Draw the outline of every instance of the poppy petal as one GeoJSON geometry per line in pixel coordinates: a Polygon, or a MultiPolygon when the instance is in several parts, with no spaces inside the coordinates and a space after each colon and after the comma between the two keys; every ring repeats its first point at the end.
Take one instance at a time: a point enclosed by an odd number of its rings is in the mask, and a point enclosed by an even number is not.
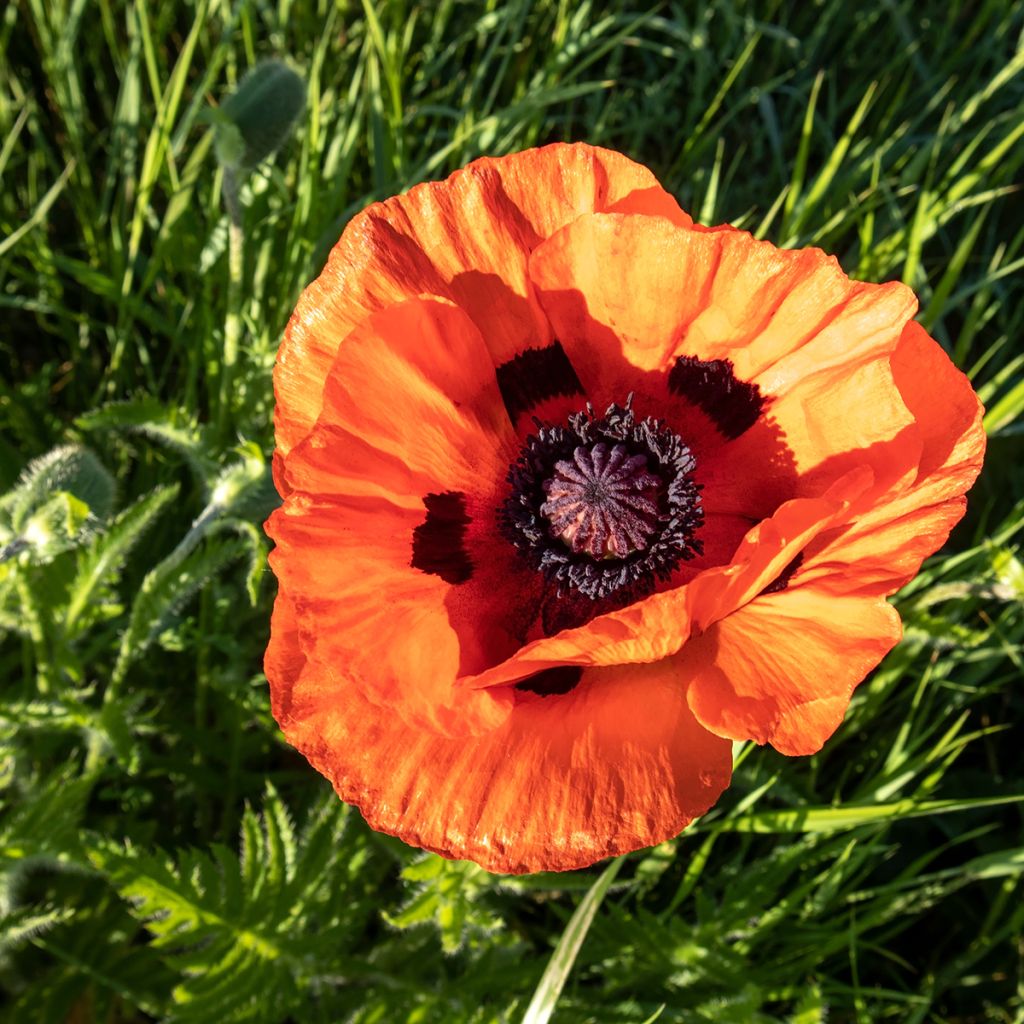
{"type": "Polygon", "coordinates": [[[328,665],[343,666],[351,685],[359,687],[366,700],[411,723],[454,735],[491,729],[507,714],[508,699],[493,693],[489,700],[455,685],[461,658],[459,639],[450,622],[446,602],[452,586],[440,576],[416,570],[410,564],[413,532],[421,517],[378,500],[345,502],[316,506],[293,499],[268,520],[267,531],[277,544],[269,563],[301,615],[302,648],[328,665]]]}
{"type": "Polygon", "coordinates": [[[983,408],[966,375],[958,370],[943,350],[918,323],[911,321],[906,327],[891,360],[893,373],[905,403],[912,413],[922,436],[924,449],[914,490],[918,496],[929,499],[944,498],[962,493],[971,487],[979,472],[985,449],[985,435],[981,425],[983,408]]]}
{"type": "MultiPolygon", "coordinates": [[[[453,685],[466,658],[448,610],[452,592],[476,574],[470,544],[473,520],[481,506],[492,516],[495,502],[490,492],[504,476],[515,449],[514,437],[499,394],[492,363],[475,326],[461,310],[442,299],[417,297],[375,314],[354,330],[339,351],[325,386],[323,413],[305,439],[279,460],[279,477],[287,493],[285,505],[270,518],[268,532],[278,544],[271,563],[303,609],[307,645],[353,667],[371,699],[441,729],[466,732],[493,725],[503,711],[494,701],[476,702],[453,685]]],[[[497,560],[482,566],[477,588],[501,592],[493,577],[505,564],[497,560]]],[[[477,619],[471,628],[491,640],[498,629],[481,630],[477,619]]],[[[514,648],[516,638],[508,636],[503,649],[514,648]]]]}
{"type": "Polygon", "coordinates": [[[532,297],[526,274],[527,257],[539,241],[581,214],[614,206],[639,190],[635,208],[670,213],[675,201],[658,195],[662,190],[650,172],[619,154],[590,146],[558,144],[505,157],[478,159],[443,182],[423,183],[403,195],[372,205],[352,219],[318,279],[305,290],[287,327],[275,369],[277,446],[287,453],[308,431],[319,415],[324,384],[341,341],[371,313],[424,292],[451,299],[466,309],[486,339],[496,365],[529,347],[544,347],[551,341],[547,323],[532,297]]]}
{"type": "Polygon", "coordinates": [[[585,671],[570,692],[549,696],[519,690],[509,716],[493,732],[451,740],[421,728],[410,728],[402,719],[368,702],[341,670],[324,666],[303,652],[295,606],[283,589],[275,605],[272,638],[265,665],[271,685],[273,711],[288,740],[331,780],[342,799],[358,805],[371,826],[448,857],[470,859],[496,873],[573,869],[670,838],[710,807],[728,783],[731,772],[731,743],[701,728],[687,706],[686,690],[673,663],[585,671]]]}
{"type": "MultiPolygon", "coordinates": [[[[981,405],[965,377],[920,326],[912,322],[906,326],[891,357],[893,381],[914,424],[877,449],[893,451],[892,461],[902,466],[909,453],[917,453],[911,473],[890,478],[883,492],[873,489],[871,503],[801,544],[799,566],[778,593],[764,593],[689,642],[683,652],[694,673],[689,700],[702,723],[725,736],[769,742],[785,754],[803,754],[817,750],[841,721],[853,688],[900,638],[899,616],[883,599],[914,576],[924,558],[939,548],[964,511],[964,497],[980,469],[985,444],[981,405]],[[786,635],[801,636],[799,648],[785,642],[786,635]]],[[[698,600],[699,579],[692,591],[696,604],[707,615],[710,603],[698,600]]]]}
{"type": "Polygon", "coordinates": [[[729,565],[711,569],[699,575],[686,589],[686,602],[695,633],[705,631],[715,622],[735,612],[770,587],[793,561],[819,536],[848,520],[851,510],[875,484],[871,467],[863,466],[849,472],[837,481],[819,498],[791,500],[783,503],[773,516],[761,522],[746,535],[729,565]]]}
{"type": "MultiPolygon", "coordinates": [[[[920,455],[920,439],[913,420],[894,381],[889,364],[889,352],[883,350],[879,355],[841,367],[808,374],[783,393],[767,392],[771,403],[771,420],[791,455],[796,474],[795,493],[801,495],[817,494],[847,471],[867,464],[873,469],[877,488],[914,477],[920,455]]],[[[746,460],[756,460],[758,438],[754,431],[748,443],[744,437],[724,451],[720,464],[722,472],[737,472],[746,460]]],[[[901,327],[893,326],[893,348],[901,327]]]]}
{"type": "Polygon", "coordinates": [[[692,218],[680,208],[676,200],[660,186],[634,190],[618,201],[608,205],[605,209],[607,213],[637,214],[648,216],[661,216],[682,227],[693,227],[692,218]]]}
{"type": "Polygon", "coordinates": [[[894,380],[913,418],[921,450],[911,478],[893,487],[837,536],[822,538],[819,544],[812,545],[803,572],[807,578],[834,592],[893,593],[916,574],[924,558],[936,551],[962,516],[966,505],[963,495],[971,487],[981,468],[986,440],[982,422],[983,409],[966,376],[957,369],[936,342],[916,322],[909,323],[891,360],[894,380]]]}
{"type": "Polygon", "coordinates": [[[462,310],[441,298],[426,296],[407,300],[374,314],[353,330],[337,353],[323,387],[323,411],[297,452],[284,456],[282,484],[308,493],[353,495],[385,489],[389,498],[405,490],[405,496],[470,488],[484,476],[501,478],[517,447],[495,378],[494,368],[477,328],[462,310]]]}
{"type": "Polygon", "coordinates": [[[720,241],[713,235],[688,230],[663,218],[604,213],[583,215],[539,245],[530,258],[529,272],[540,302],[556,336],[560,339],[592,400],[598,406],[623,399],[623,370],[664,371],[674,342],[706,301],[705,284],[719,258],[720,241]]]}
{"type": "Polygon", "coordinates": [[[530,274],[544,310],[588,390],[601,400],[610,388],[618,390],[623,361],[640,370],[667,372],[677,356],[695,356],[705,361],[729,359],[741,381],[762,380],[775,394],[810,372],[845,365],[878,348],[878,333],[884,333],[891,349],[916,305],[911,291],[900,284],[874,285],[849,280],[833,258],[816,249],[782,250],[735,229],[704,231],[675,224],[662,217],[638,217],[598,212],[579,217],[541,244],[530,258],[530,274]]]}
{"type": "Polygon", "coordinates": [[[883,599],[834,595],[809,585],[793,587],[757,598],[690,641],[678,657],[688,684],[690,708],[705,727],[724,737],[770,743],[784,754],[799,755],[817,752],[842,721],[853,689],[901,638],[900,616],[883,599]]]}

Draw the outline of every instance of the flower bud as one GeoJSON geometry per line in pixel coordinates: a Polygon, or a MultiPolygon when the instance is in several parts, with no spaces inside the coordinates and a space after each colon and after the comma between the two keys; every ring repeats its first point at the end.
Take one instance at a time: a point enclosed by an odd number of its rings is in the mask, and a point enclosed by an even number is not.
{"type": "Polygon", "coordinates": [[[57,448],[29,464],[15,488],[0,501],[0,561],[16,555],[33,562],[47,562],[63,552],[86,541],[96,528],[112,511],[115,487],[113,478],[94,454],[81,446],[71,445],[57,448]]]}
{"type": "Polygon", "coordinates": [[[223,104],[214,120],[217,130],[216,146],[218,158],[224,165],[249,171],[272,155],[285,141],[305,105],[305,85],[300,76],[281,61],[270,60],[258,65],[245,75],[235,92],[223,104]]]}

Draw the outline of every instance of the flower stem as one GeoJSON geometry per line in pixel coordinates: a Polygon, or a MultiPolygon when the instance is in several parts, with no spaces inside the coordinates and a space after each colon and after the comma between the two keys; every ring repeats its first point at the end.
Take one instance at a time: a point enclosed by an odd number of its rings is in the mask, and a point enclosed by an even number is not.
{"type": "Polygon", "coordinates": [[[228,218],[229,241],[228,252],[228,277],[227,310],[225,320],[217,424],[217,435],[223,439],[231,425],[234,373],[238,358],[239,344],[242,328],[242,316],[244,260],[243,210],[240,197],[240,185],[236,169],[225,165],[223,173],[223,199],[228,218]]]}
{"type": "Polygon", "coordinates": [[[56,679],[54,669],[48,649],[47,639],[43,621],[45,610],[38,600],[30,584],[20,573],[16,578],[16,583],[21,606],[21,616],[32,645],[35,662],[37,690],[40,696],[49,696],[56,688],[56,679]]]}

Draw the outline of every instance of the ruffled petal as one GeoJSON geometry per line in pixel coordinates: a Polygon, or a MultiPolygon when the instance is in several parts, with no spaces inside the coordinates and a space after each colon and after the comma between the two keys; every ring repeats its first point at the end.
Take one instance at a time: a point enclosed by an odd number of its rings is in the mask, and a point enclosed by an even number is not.
{"type": "MultiPolygon", "coordinates": [[[[807,375],[783,395],[770,393],[772,423],[791,454],[796,475],[794,483],[796,495],[817,494],[843,474],[859,466],[870,465],[879,488],[914,478],[920,457],[921,443],[912,414],[906,407],[892,377],[887,350],[875,357],[807,375]]],[[[729,469],[733,459],[756,458],[753,435],[748,446],[743,437],[728,451],[729,469]]]]}
{"type": "Polygon", "coordinates": [[[286,736],[335,787],[342,799],[358,805],[371,826],[448,857],[470,859],[495,872],[580,869],[600,859],[650,845],[675,835],[712,805],[730,780],[731,744],[701,727],[690,712],[676,666],[671,663],[585,671],[570,692],[549,697],[516,690],[516,702],[504,722],[490,733],[450,740],[421,728],[411,728],[399,718],[367,701],[341,665],[326,666],[308,657],[302,646],[297,611],[285,590],[277,598],[265,667],[271,686],[273,711],[286,736]]]}
{"type": "Polygon", "coordinates": [[[665,218],[594,212],[573,221],[538,247],[530,260],[530,273],[545,311],[590,391],[594,381],[607,380],[623,360],[641,370],[667,370],[676,356],[689,355],[703,360],[730,359],[740,380],[761,379],[776,392],[813,370],[833,368],[876,348],[878,332],[891,332],[894,321],[901,329],[916,306],[911,291],[900,284],[875,285],[849,280],[833,258],[816,249],[783,250],[735,229],[700,230],[673,223],[665,218]],[[612,335],[619,341],[609,365],[599,365],[612,335]],[[595,340],[591,335],[596,326],[612,330],[595,340]]]}
{"type": "Polygon", "coordinates": [[[974,482],[982,465],[986,440],[982,422],[983,409],[966,376],[957,369],[942,350],[916,322],[909,323],[891,360],[893,378],[912,417],[920,451],[910,475],[894,483],[842,531],[824,536],[809,549],[804,578],[836,593],[892,594],[916,574],[924,558],[939,549],[965,510],[964,495],[974,482]]]}
{"type": "Polygon", "coordinates": [[[325,664],[344,668],[348,679],[361,690],[365,699],[412,724],[455,735],[493,728],[508,711],[508,700],[497,693],[487,700],[454,685],[462,656],[459,638],[451,623],[446,602],[454,587],[439,576],[417,570],[410,563],[414,531],[423,514],[396,509],[381,501],[337,502],[328,507],[292,500],[272,515],[266,530],[277,544],[269,563],[300,614],[302,648],[325,664]]]}
{"type": "Polygon", "coordinates": [[[724,737],[770,743],[783,754],[799,755],[817,752],[842,721],[853,690],[901,637],[900,617],[884,599],[834,595],[807,584],[759,597],[690,640],[678,657],[688,686],[690,707],[702,725],[724,737]]]}
{"type": "Polygon", "coordinates": [[[773,515],[749,531],[738,548],[730,564],[709,570],[699,575],[686,589],[685,597],[694,632],[699,633],[747,604],[776,582],[786,570],[819,536],[827,535],[832,527],[847,522],[851,511],[874,486],[874,476],[869,467],[865,466],[850,471],[834,483],[820,498],[794,499],[783,503],[773,515]]]}
{"type": "Polygon", "coordinates": [[[466,657],[482,644],[495,660],[516,648],[522,635],[502,624],[514,622],[515,577],[502,576],[512,555],[482,559],[470,543],[483,524],[494,524],[495,494],[515,450],[514,435],[499,394],[492,364],[476,328],[462,311],[444,300],[418,297],[373,315],[351,334],[338,353],[326,384],[321,416],[303,441],[278,461],[278,475],[287,497],[268,523],[268,532],[278,545],[270,563],[302,611],[304,644],[318,658],[346,665],[370,699],[408,718],[451,732],[466,732],[492,727],[504,712],[500,701],[478,701],[453,686],[461,669],[482,667],[466,657]],[[470,618],[465,592],[476,598],[470,618]]]}
{"type": "Polygon", "coordinates": [[[706,283],[718,261],[721,244],[717,236],[686,229],[664,218],[602,213],[580,217],[539,245],[530,259],[529,273],[541,304],[595,406],[623,400],[622,388],[633,387],[643,379],[638,371],[665,371],[670,353],[686,325],[694,319],[707,300],[706,283]]]}
{"type": "Polygon", "coordinates": [[[313,494],[382,494],[402,504],[401,495],[419,497],[428,492],[473,489],[477,481],[501,478],[516,451],[515,438],[496,382],[493,365],[478,330],[462,310],[442,298],[424,296],[407,300],[373,315],[354,329],[338,352],[323,385],[322,407],[315,428],[307,433],[296,456],[284,456],[278,479],[284,490],[296,489],[313,494]]]}
{"type": "MultiPolygon", "coordinates": [[[[924,559],[939,548],[965,510],[964,496],[980,470],[985,445],[981,406],[968,381],[918,324],[909,323],[890,359],[893,385],[913,422],[887,441],[876,443],[871,454],[854,447],[847,460],[877,467],[889,463],[899,470],[865,491],[839,514],[823,520],[817,535],[803,537],[789,549],[800,558],[782,592],[761,594],[692,639],[680,655],[692,668],[690,706],[707,727],[732,738],[769,742],[785,754],[804,754],[818,749],[841,721],[853,689],[900,638],[899,615],[883,600],[915,575],[924,559]]],[[[715,615],[709,600],[701,600],[699,579],[691,590],[696,630],[706,623],[698,615],[715,615]]]]}
{"type": "Polygon", "coordinates": [[[957,369],[942,349],[918,323],[911,321],[906,327],[891,360],[893,374],[904,401],[914,417],[923,441],[923,453],[913,491],[918,498],[926,500],[942,499],[964,493],[973,485],[983,460],[986,439],[982,425],[983,408],[966,375],[957,369]]]}
{"type": "Polygon", "coordinates": [[[658,186],[638,189],[629,193],[621,199],[604,207],[605,211],[611,213],[634,214],[663,217],[680,227],[693,227],[692,218],[680,208],[675,198],[658,186]]]}
{"type": "Polygon", "coordinates": [[[545,238],[580,214],[611,207],[639,191],[634,208],[669,216],[674,206],[649,171],[616,153],[588,146],[558,144],[501,158],[477,160],[444,181],[418,185],[405,194],[371,206],[352,219],[319,278],[304,291],[286,331],[275,369],[277,445],[287,453],[308,431],[319,415],[323,386],[341,341],[371,313],[421,293],[444,296],[466,309],[486,339],[496,366],[526,348],[546,346],[550,340],[548,324],[532,297],[526,274],[527,255],[545,238]]]}

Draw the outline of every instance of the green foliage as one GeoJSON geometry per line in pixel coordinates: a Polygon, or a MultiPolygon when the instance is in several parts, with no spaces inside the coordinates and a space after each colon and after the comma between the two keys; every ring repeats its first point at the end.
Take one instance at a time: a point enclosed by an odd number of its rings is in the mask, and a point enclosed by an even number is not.
{"type": "Polygon", "coordinates": [[[16,556],[27,562],[44,563],[83,543],[110,512],[113,504],[115,485],[113,478],[92,452],[81,447],[69,445],[57,448],[32,462],[24,471],[16,486],[0,499],[0,564],[16,556]]]}
{"type": "Polygon", "coordinates": [[[117,431],[136,432],[170,449],[183,457],[199,479],[205,479],[214,469],[209,453],[209,447],[196,423],[177,409],[166,408],[155,398],[111,402],[77,417],[74,423],[78,428],[87,431],[117,431]]]}
{"type": "Polygon", "coordinates": [[[336,799],[321,800],[301,832],[297,832],[282,802],[270,788],[259,817],[247,807],[242,815],[241,856],[215,842],[207,851],[183,850],[175,861],[99,838],[88,849],[89,860],[110,882],[153,936],[152,944],[166,964],[184,979],[174,989],[167,1021],[196,1022],[282,1020],[291,1015],[305,1016],[302,1008],[314,1001],[324,960],[315,954],[320,947],[329,949],[334,972],[361,974],[362,964],[346,962],[347,928],[361,896],[356,887],[338,884],[356,874],[367,853],[365,837],[344,833],[345,809],[336,799]],[[325,874],[336,884],[325,887],[325,874]]]}
{"type": "Polygon", "coordinates": [[[72,913],[70,908],[40,907],[20,907],[4,915],[0,920],[0,956],[6,950],[38,936],[57,925],[69,919],[72,913]]]}
{"type": "Polygon", "coordinates": [[[655,1021],[1017,1024],[1024,1013],[1020,740],[1022,708],[1024,461],[1024,230],[1017,215],[1024,158],[1024,8],[1006,3],[783,4],[774,0],[645,4],[380,0],[313,4],[22,2],[0,20],[0,665],[0,978],[3,1021],[203,1021],[508,1024],[541,1007],[557,1024],[655,1021]],[[906,280],[921,297],[920,319],[972,379],[987,407],[988,460],[964,526],[898,597],[906,639],[857,691],[845,724],[819,755],[794,761],[749,745],[738,750],[734,784],[716,808],[676,840],[625,860],[616,870],[499,879],[371,833],[277,737],[260,668],[272,596],[260,524],[276,502],[270,478],[273,358],[291,308],[355,210],[474,159],[564,138],[614,147],[646,163],[700,220],[730,222],[783,245],[821,245],[858,278],[906,280]],[[232,119],[236,163],[218,167],[213,151],[232,119]]]}
{"type": "Polygon", "coordinates": [[[178,496],[180,488],[175,484],[157,487],[140,498],[118,516],[103,535],[95,540],[80,562],[68,588],[68,599],[64,623],[65,629],[72,638],[78,636],[98,617],[103,617],[103,597],[110,598],[111,588],[123,570],[128,555],[159,516],[178,496]]]}
{"type": "Polygon", "coordinates": [[[610,863],[579,903],[562,934],[523,1018],[523,1024],[547,1024],[551,1017],[600,904],[623,864],[623,858],[617,858],[610,863]]]}
{"type": "Polygon", "coordinates": [[[443,951],[450,954],[458,951],[470,935],[475,937],[500,929],[502,920],[489,910],[482,898],[492,886],[490,874],[471,862],[446,860],[434,855],[426,855],[401,871],[401,878],[417,887],[405,905],[394,913],[384,913],[384,919],[393,927],[401,929],[432,923],[439,931],[443,951]]]}

